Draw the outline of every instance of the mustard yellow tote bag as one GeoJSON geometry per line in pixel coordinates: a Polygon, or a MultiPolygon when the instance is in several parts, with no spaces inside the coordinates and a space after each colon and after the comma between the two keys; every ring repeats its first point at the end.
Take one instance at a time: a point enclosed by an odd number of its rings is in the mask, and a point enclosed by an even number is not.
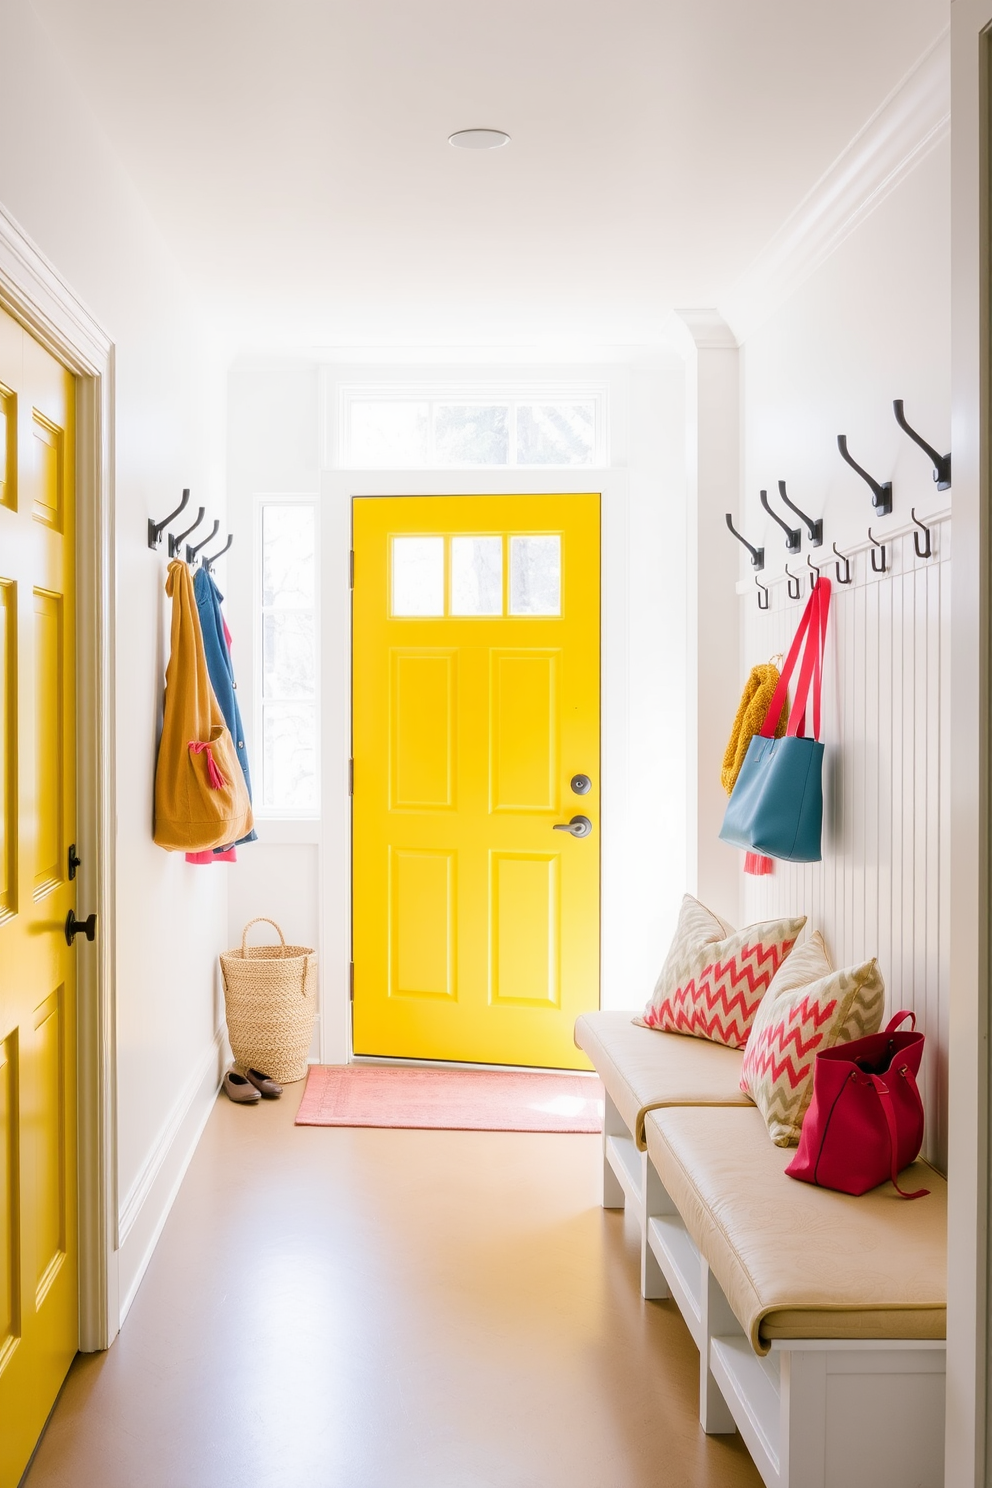
{"type": "Polygon", "coordinates": [[[233,742],[210,684],[191,574],[186,563],[176,560],[169,563],[166,592],[172,599],[170,660],[167,667],[163,725],[156,768],[154,842],[171,851],[203,851],[229,844],[245,836],[253,826],[252,808],[233,742]]]}

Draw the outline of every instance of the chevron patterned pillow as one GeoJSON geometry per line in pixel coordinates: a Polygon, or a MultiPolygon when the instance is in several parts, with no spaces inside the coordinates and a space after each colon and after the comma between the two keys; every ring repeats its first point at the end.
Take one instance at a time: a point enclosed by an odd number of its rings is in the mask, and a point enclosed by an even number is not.
{"type": "Polygon", "coordinates": [[[814,1059],[819,1051],[879,1031],[884,1005],[884,983],[875,958],[860,966],[832,971],[819,933],[795,951],[781,973],[776,976],[754,1020],[743,1062],[741,1088],[755,1101],[765,1119],[773,1144],[784,1147],[798,1145],[803,1120],[812,1095],[814,1059]]]}
{"type": "Polygon", "coordinates": [[[648,1027],[702,1037],[733,1047],[745,1046],[756,1011],[773,978],[786,959],[806,921],[804,917],[766,922],[735,932],[688,894],[683,901],[676,935],[650,1001],[640,1022],[648,1027]]]}

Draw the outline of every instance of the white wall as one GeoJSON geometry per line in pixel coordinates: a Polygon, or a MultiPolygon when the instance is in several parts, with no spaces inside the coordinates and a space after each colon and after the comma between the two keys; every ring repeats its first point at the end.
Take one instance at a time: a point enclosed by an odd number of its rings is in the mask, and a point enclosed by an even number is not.
{"type": "Polygon", "coordinates": [[[0,156],[0,201],[112,337],[116,350],[115,472],[117,563],[117,805],[116,1004],[118,1196],[121,1219],[120,1296],[128,1302],[216,1085],[218,1012],[214,978],[215,956],[226,940],[226,884],[221,870],[195,869],[151,843],[152,789],[168,630],[164,596],[165,560],[146,547],[146,519],[175,507],[184,485],[217,516],[223,512],[224,384],[202,317],[134,188],[95,124],[86,103],[86,80],[69,77],[50,38],[24,0],[0,0],[0,33],[7,62],[4,73],[4,141],[0,156]]]}
{"type": "MultiPolygon", "coordinates": [[[[686,631],[685,378],[679,359],[667,352],[646,365],[631,363],[593,369],[593,378],[607,381],[611,391],[611,464],[627,476],[623,509],[609,522],[604,562],[609,602],[604,621],[604,707],[618,725],[609,735],[611,788],[603,806],[609,820],[611,870],[603,874],[604,1006],[640,1007],[647,999],[669,942],[686,880],[686,631]]],[[[401,380],[439,376],[438,368],[378,367],[373,374],[330,366],[246,361],[234,365],[229,382],[229,498],[232,527],[246,534],[257,526],[257,499],[265,495],[318,495],[322,448],[322,415],[334,407],[334,382],[368,375],[401,380]]],[[[302,822],[260,821],[260,844],[245,849],[231,875],[230,934],[236,939],[248,917],[281,903],[287,936],[312,944],[321,933],[316,888],[321,869],[313,848],[320,830],[302,822]]],[[[254,683],[246,659],[257,629],[248,543],[236,547],[229,566],[229,611],[237,642],[239,690],[255,770],[254,683]]],[[[346,979],[329,963],[345,955],[339,945],[322,945],[324,998],[337,997],[346,979]]],[[[342,678],[334,696],[335,734],[348,732],[348,685],[342,678]]],[[[326,1018],[325,1059],[341,1058],[337,1009],[326,1018]]],[[[345,893],[341,872],[326,864],[327,893],[345,893]]],[[[321,578],[322,602],[331,603],[331,573],[321,578]]],[[[581,380],[585,370],[571,368],[570,381],[581,380]]],[[[507,377],[503,367],[484,369],[494,376],[507,377]]],[[[479,375],[455,368],[451,378],[479,375]]],[[[344,595],[341,625],[346,626],[347,603],[344,595]]],[[[520,376],[549,375],[529,368],[520,376]]]]}
{"type": "MultiPolygon", "coordinates": [[[[888,1009],[915,1008],[927,1037],[928,1154],[946,1166],[948,959],[949,747],[946,718],[949,682],[950,522],[935,530],[933,560],[919,560],[907,535],[890,544],[888,574],[873,574],[864,551],[854,557],[855,585],[836,586],[825,686],[826,797],[823,863],[802,868],[777,865],[773,877],[742,879],[745,920],[752,921],[780,911],[805,911],[824,934],[836,965],[878,954],[888,990],[888,1009]]],[[[942,454],[950,448],[950,333],[949,150],[946,142],[928,155],[776,314],[748,337],[742,349],[744,464],[743,531],[766,549],[765,581],[780,579],[786,559],[784,536],[758,505],[758,490],[765,487],[778,511],[777,481],[785,478],[790,496],[809,514],[824,517],[825,547],[811,550],[804,531],[803,553],[792,569],[826,558],[834,539],[842,551],[865,541],[869,522],[878,538],[907,524],[914,504],[921,515],[950,507],[952,492],[937,493],[928,459],[895,425],[891,400],[903,397],[908,419],[942,454]],[[837,454],[836,435],[848,434],[851,453],[877,480],[893,480],[894,508],[891,517],[875,520],[869,490],[837,454]]],[[[803,608],[773,581],[770,613],[758,613],[751,567],[743,562],[741,682],[752,665],[785,648],[803,608]]],[[[737,698],[725,699],[728,732],[737,698]]]]}

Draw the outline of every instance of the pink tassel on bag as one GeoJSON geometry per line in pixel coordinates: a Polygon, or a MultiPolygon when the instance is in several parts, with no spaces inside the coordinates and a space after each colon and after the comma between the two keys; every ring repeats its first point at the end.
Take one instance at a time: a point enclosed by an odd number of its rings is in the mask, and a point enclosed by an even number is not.
{"type": "Polygon", "coordinates": [[[189,741],[188,748],[192,754],[206,753],[207,761],[208,782],[212,789],[222,789],[226,783],[214,760],[210,742],[189,741]]]}
{"type": "Polygon", "coordinates": [[[774,866],[771,858],[748,850],[745,855],[744,868],[744,873],[755,876],[763,876],[771,874],[774,866]]]}

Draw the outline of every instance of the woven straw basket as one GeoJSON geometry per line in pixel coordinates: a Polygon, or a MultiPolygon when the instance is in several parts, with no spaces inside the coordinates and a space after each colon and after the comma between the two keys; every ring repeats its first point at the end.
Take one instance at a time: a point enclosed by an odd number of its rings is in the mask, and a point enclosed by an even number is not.
{"type": "Polygon", "coordinates": [[[224,985],[228,1033],[234,1057],[242,1067],[258,1069],[282,1084],[301,1080],[307,1073],[307,1059],[316,1013],[317,960],[314,948],[287,944],[279,925],[266,917],[256,917],[245,926],[240,950],[235,948],[220,955],[224,985]],[[279,934],[280,945],[246,946],[246,936],[253,925],[262,922],[271,924],[279,934]]]}

